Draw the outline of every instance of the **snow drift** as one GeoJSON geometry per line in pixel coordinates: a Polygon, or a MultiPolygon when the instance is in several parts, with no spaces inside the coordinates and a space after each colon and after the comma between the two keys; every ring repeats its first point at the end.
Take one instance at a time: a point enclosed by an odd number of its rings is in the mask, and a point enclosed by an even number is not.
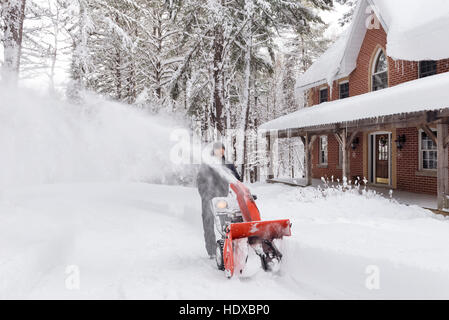
{"type": "Polygon", "coordinates": [[[449,295],[449,251],[447,247],[447,235],[449,231],[449,219],[437,216],[419,207],[402,205],[393,200],[385,199],[374,193],[355,190],[343,192],[337,189],[293,188],[288,186],[259,184],[251,186],[251,191],[258,195],[257,204],[264,219],[268,220],[288,217],[293,223],[292,237],[285,238],[281,244],[284,260],[279,274],[264,273],[256,256],[250,256],[247,266],[249,275],[228,280],[216,269],[215,261],[208,259],[204,245],[201,218],[201,202],[196,188],[135,183],[87,183],[10,188],[0,194],[0,299],[260,299],[447,299],[449,295]],[[78,268],[79,288],[67,287],[67,281],[74,275],[72,267],[78,268]],[[371,287],[372,268],[378,268],[379,282],[377,288],[371,287]]]}
{"type": "Polygon", "coordinates": [[[153,116],[142,110],[112,102],[106,101],[94,96],[87,96],[84,105],[74,105],[48,97],[43,97],[33,92],[22,89],[0,88],[0,187],[15,185],[88,181],[163,181],[166,175],[174,169],[168,158],[171,146],[175,143],[170,141],[170,135],[177,126],[174,122],[161,116],[153,116]]]}
{"type": "Polygon", "coordinates": [[[390,57],[399,60],[419,61],[424,60],[437,60],[449,58],[449,42],[440,40],[447,38],[447,33],[449,29],[449,8],[447,0],[431,0],[423,1],[397,0],[393,1],[389,0],[374,0],[373,3],[376,11],[380,13],[388,27],[387,52],[390,57]]]}

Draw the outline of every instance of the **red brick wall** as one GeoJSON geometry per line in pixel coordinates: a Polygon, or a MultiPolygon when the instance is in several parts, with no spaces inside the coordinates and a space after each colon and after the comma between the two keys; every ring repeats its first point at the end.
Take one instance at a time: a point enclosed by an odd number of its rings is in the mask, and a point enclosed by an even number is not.
{"type": "Polygon", "coordinates": [[[360,95],[371,91],[369,87],[370,82],[369,81],[371,72],[370,68],[371,61],[373,57],[377,52],[378,45],[385,49],[386,47],[386,34],[382,27],[379,29],[375,29],[367,30],[357,61],[357,66],[350,76],[349,82],[350,90],[350,96],[360,95]]]}
{"type": "Polygon", "coordinates": [[[397,129],[397,135],[406,135],[406,142],[402,150],[398,150],[397,159],[397,188],[403,190],[413,192],[432,194],[436,194],[437,190],[437,181],[436,177],[418,176],[416,174],[419,170],[419,132],[417,128],[408,128],[404,129],[397,129]]]}
{"type": "Polygon", "coordinates": [[[449,72],[449,59],[446,59],[438,61],[437,70],[438,74],[439,73],[449,72]]]}
{"type": "Polygon", "coordinates": [[[333,177],[341,179],[342,171],[339,167],[339,144],[337,140],[334,135],[328,135],[328,164],[327,168],[320,168],[319,163],[320,156],[319,153],[319,139],[316,140],[313,146],[313,160],[312,158],[313,165],[312,176],[316,179],[321,179],[322,177],[331,179],[332,175],[333,177]]]}
{"type": "MultiPolygon", "coordinates": [[[[419,193],[436,194],[437,185],[435,177],[421,176],[416,174],[419,168],[418,128],[413,128],[397,129],[397,135],[406,135],[407,142],[402,150],[398,152],[396,161],[397,167],[397,185],[398,189],[419,193]]],[[[367,30],[357,61],[357,68],[349,75],[350,96],[354,96],[371,92],[370,84],[371,64],[378,48],[386,48],[387,36],[382,27],[378,29],[367,30]]],[[[329,178],[333,176],[341,179],[342,171],[338,166],[339,144],[334,136],[329,136],[328,168],[319,168],[319,140],[315,142],[313,149],[313,178],[319,178],[324,177],[329,178]]],[[[388,58],[389,64],[389,86],[394,86],[409,81],[416,80],[419,75],[419,62],[398,61],[388,58]]],[[[360,143],[356,150],[351,151],[350,165],[351,179],[355,177],[364,178],[363,167],[363,134],[358,134],[360,143]]],[[[449,72],[449,59],[438,61],[437,73],[449,72]]],[[[331,101],[339,99],[338,81],[334,81],[332,90],[329,94],[331,101]]],[[[313,105],[319,104],[319,87],[311,89],[312,96],[311,101],[313,105]]]]}
{"type": "MultiPolygon", "coordinates": [[[[313,165],[312,176],[316,179],[326,178],[331,179],[332,175],[336,179],[342,179],[342,170],[339,164],[339,144],[334,135],[328,135],[328,166],[325,168],[320,167],[319,161],[320,157],[319,152],[319,139],[316,140],[313,146],[313,160],[312,158],[313,165]]],[[[359,144],[355,150],[351,149],[350,156],[351,157],[350,168],[351,173],[349,178],[353,180],[359,178],[363,180],[364,177],[363,172],[363,135],[362,133],[357,136],[359,139],[359,144]]]]}
{"type": "Polygon", "coordinates": [[[350,168],[351,174],[351,179],[357,178],[361,180],[368,177],[364,177],[363,168],[363,152],[364,148],[363,147],[364,143],[363,138],[363,133],[359,133],[361,134],[358,134],[359,144],[355,150],[351,150],[350,168]]]}

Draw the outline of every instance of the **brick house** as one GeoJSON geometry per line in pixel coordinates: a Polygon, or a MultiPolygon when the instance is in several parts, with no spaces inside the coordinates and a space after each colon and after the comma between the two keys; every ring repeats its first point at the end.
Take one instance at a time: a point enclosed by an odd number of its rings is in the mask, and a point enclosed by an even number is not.
{"type": "Polygon", "coordinates": [[[442,46],[443,39],[436,40],[430,34],[423,39],[421,30],[434,30],[447,35],[449,31],[449,23],[441,24],[441,8],[430,8],[429,12],[421,21],[408,16],[420,14],[423,5],[418,1],[408,1],[404,12],[398,13],[397,1],[375,0],[360,0],[352,24],[340,39],[298,79],[297,88],[308,92],[308,108],[264,124],[261,129],[268,130],[267,137],[269,147],[277,138],[301,137],[305,146],[306,179],[309,185],[312,178],[330,177],[341,178],[346,176],[348,180],[367,179],[370,184],[417,193],[438,194],[439,209],[448,208],[447,196],[449,192],[448,174],[449,112],[449,40],[442,46]],[[418,38],[402,45],[403,52],[399,49],[401,40],[413,39],[418,38]],[[420,21],[422,25],[406,25],[407,21],[420,21]],[[416,50],[418,58],[408,59],[416,50]],[[397,30],[409,33],[400,34],[397,30]]]}

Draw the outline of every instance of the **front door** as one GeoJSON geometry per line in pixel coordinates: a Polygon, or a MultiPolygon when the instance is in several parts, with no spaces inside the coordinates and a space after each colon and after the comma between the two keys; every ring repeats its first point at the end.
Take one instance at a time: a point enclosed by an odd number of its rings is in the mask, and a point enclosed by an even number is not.
{"type": "Polygon", "coordinates": [[[375,150],[375,164],[376,162],[375,169],[375,178],[376,183],[383,184],[390,184],[389,173],[389,161],[390,151],[389,134],[382,134],[380,135],[376,135],[375,150]]]}

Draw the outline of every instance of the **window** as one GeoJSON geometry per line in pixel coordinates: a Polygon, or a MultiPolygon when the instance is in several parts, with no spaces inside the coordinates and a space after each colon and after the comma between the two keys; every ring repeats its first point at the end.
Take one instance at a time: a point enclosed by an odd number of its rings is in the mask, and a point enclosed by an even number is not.
{"type": "Polygon", "coordinates": [[[379,139],[378,146],[378,160],[381,161],[388,161],[389,159],[389,151],[388,138],[386,138],[383,136],[379,139]]]}
{"type": "Polygon", "coordinates": [[[435,61],[421,61],[419,64],[419,77],[422,78],[430,76],[437,74],[437,62],[435,61]]]}
{"type": "Polygon", "coordinates": [[[349,82],[344,82],[346,83],[341,83],[339,86],[339,93],[340,99],[344,99],[349,97],[349,82]]]}
{"type": "Polygon", "coordinates": [[[322,88],[324,89],[320,89],[320,103],[327,102],[328,102],[328,89],[326,88],[322,88]]]}
{"type": "MultiPolygon", "coordinates": [[[[420,131],[420,170],[437,170],[437,145],[433,141],[424,131],[420,131]]],[[[431,131],[436,135],[437,135],[437,131],[431,131]]]]}
{"type": "Polygon", "coordinates": [[[372,74],[372,91],[377,91],[388,87],[388,62],[386,57],[383,51],[379,49],[379,52],[375,61],[375,62],[372,74]]]}
{"type": "Polygon", "coordinates": [[[328,163],[328,137],[326,136],[321,136],[320,139],[320,146],[319,150],[320,154],[319,155],[320,165],[327,165],[328,163]]]}

